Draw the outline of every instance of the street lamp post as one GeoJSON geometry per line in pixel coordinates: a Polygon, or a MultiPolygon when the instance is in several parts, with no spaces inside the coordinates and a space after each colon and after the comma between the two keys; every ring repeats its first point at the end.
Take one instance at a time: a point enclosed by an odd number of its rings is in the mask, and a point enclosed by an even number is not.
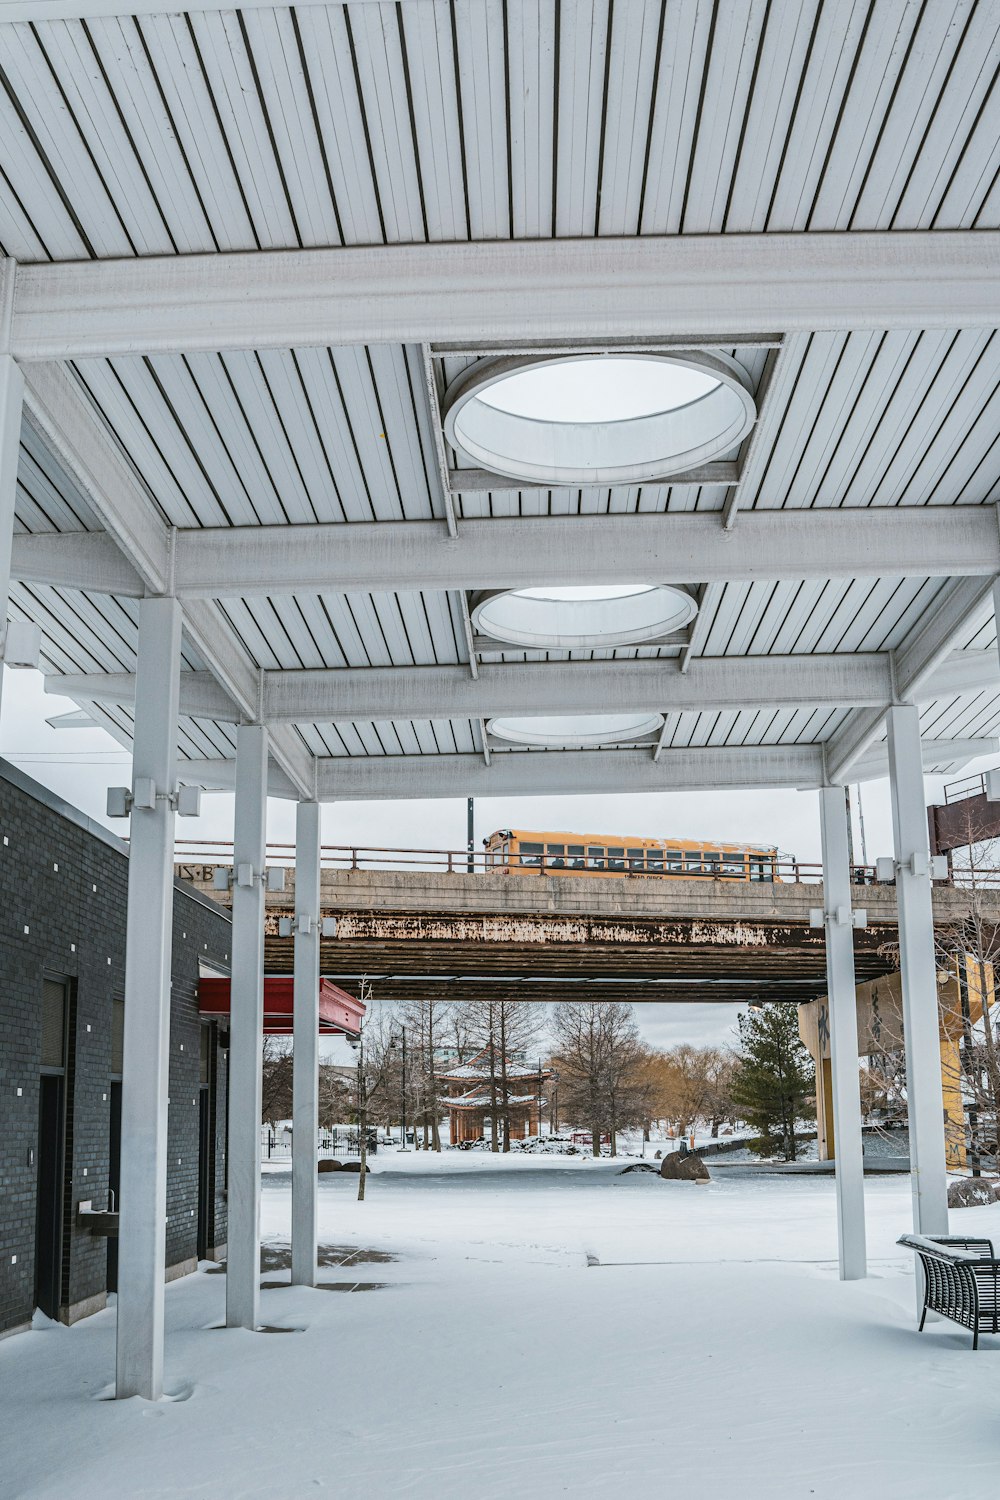
{"type": "Polygon", "coordinates": [[[363,1021],[359,1027],[357,1038],[349,1043],[355,1052],[357,1071],[357,1108],[360,1164],[359,1173],[358,1200],[363,1201],[365,1197],[365,1181],[367,1170],[367,1109],[366,1086],[364,1067],[364,1029],[363,1021]]]}

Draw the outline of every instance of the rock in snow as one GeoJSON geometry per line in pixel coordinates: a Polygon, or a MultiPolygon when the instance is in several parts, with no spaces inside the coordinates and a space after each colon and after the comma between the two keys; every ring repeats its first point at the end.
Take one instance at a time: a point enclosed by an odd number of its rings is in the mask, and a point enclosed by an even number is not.
{"type": "Polygon", "coordinates": [[[996,1179],[980,1178],[961,1178],[950,1183],[948,1189],[948,1208],[964,1208],[993,1203],[1000,1200],[1000,1183],[996,1179]]]}
{"type": "Polygon", "coordinates": [[[660,1174],[663,1179],[689,1181],[710,1181],[710,1174],[701,1157],[693,1153],[682,1156],[678,1153],[670,1153],[663,1158],[660,1168],[660,1174]]]}

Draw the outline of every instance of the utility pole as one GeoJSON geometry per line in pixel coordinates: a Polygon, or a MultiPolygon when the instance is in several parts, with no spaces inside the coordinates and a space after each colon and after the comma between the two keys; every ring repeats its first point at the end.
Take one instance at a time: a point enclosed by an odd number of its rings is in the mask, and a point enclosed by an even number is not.
{"type": "Polygon", "coordinates": [[[367,1116],[366,1085],[364,1061],[364,1030],[362,1025],[359,1035],[358,1066],[358,1088],[359,1154],[360,1158],[359,1171],[358,1201],[363,1201],[365,1196],[365,1179],[367,1168],[367,1116]]]}
{"type": "Polygon", "coordinates": [[[470,874],[474,873],[475,864],[474,855],[475,851],[474,828],[474,797],[468,797],[467,802],[467,872],[470,874]]]}

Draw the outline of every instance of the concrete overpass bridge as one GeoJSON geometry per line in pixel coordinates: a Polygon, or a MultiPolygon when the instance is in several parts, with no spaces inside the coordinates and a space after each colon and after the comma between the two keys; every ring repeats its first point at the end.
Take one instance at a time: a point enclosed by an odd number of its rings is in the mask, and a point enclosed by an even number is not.
{"type": "MultiPolygon", "coordinates": [[[[488,872],[464,873],[443,853],[437,868],[325,868],[321,876],[322,915],[336,918],[336,935],[321,941],[321,972],[349,990],[364,974],[380,999],[430,998],[463,1000],[515,989],[527,999],[553,1002],[599,986],[602,997],[633,1001],[686,1001],[811,1000],[828,991],[824,929],[810,926],[810,910],[825,904],[815,867],[794,866],[795,879],[766,883],[691,878],[518,876],[488,872]]],[[[868,926],[855,932],[855,966],[859,984],[898,969],[896,887],[871,884],[856,888],[855,905],[867,909],[868,926]]],[[[293,938],[279,935],[279,919],[294,914],[294,871],[288,870],[286,891],[268,893],[265,921],[265,969],[273,975],[293,972],[293,938]]],[[[934,893],[935,921],[951,926],[968,907],[968,897],[961,889],[937,884],[934,893]]],[[[184,862],[177,871],[225,903],[230,895],[212,891],[213,864],[184,862]]],[[[369,855],[391,862],[385,850],[369,855]]]]}

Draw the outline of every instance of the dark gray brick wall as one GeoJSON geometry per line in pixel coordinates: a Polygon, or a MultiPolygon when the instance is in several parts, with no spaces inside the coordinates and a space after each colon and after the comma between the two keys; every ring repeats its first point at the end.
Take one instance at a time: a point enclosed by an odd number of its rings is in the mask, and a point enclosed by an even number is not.
{"type": "MultiPolygon", "coordinates": [[[[121,842],[0,761],[0,1202],[0,1333],[28,1322],[33,1309],[36,1173],[30,1154],[37,1150],[42,986],[44,977],[65,977],[71,988],[61,1304],[67,1308],[103,1293],[106,1284],[107,1242],[75,1227],[76,1206],[86,1198],[103,1207],[108,1193],[111,1068],[112,997],[123,993],[128,858],[121,842]]],[[[228,970],[231,929],[228,914],[178,882],[175,889],[170,1074],[167,1265],[194,1258],[197,1243],[200,1041],[196,998],[199,960],[228,970]]],[[[213,1128],[209,1244],[224,1243],[225,1054],[213,1043],[213,1128]]]]}

